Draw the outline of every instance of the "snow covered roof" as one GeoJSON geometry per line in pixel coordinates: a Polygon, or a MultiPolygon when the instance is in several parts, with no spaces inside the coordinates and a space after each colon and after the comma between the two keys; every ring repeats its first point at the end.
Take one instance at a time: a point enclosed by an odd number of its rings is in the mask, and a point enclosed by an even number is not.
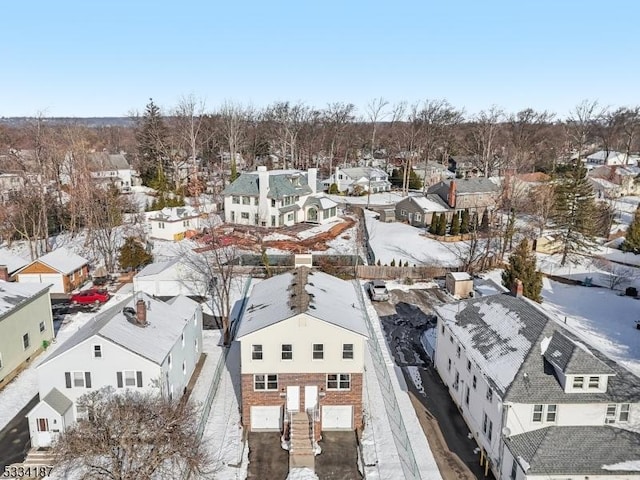
{"type": "Polygon", "coordinates": [[[149,212],[149,220],[159,220],[167,222],[181,221],[187,219],[197,217],[199,216],[199,212],[194,208],[190,206],[184,206],[180,207],[166,207],[159,211],[149,212]]]}
{"type": "Polygon", "coordinates": [[[466,272],[449,272],[448,275],[450,275],[453,279],[457,281],[461,281],[472,280],[472,278],[470,274],[466,272]]]}
{"type": "Polygon", "coordinates": [[[311,270],[305,267],[300,267],[291,272],[285,273],[262,281],[254,287],[247,302],[247,306],[241,320],[237,336],[239,338],[287,319],[303,313],[364,336],[368,336],[363,312],[353,284],[322,272],[311,270]]]}
{"type": "Polygon", "coordinates": [[[417,196],[409,197],[409,199],[415,203],[419,207],[423,210],[429,212],[445,212],[449,210],[448,206],[442,201],[438,195],[430,194],[425,196],[417,196]]]}
{"type": "Polygon", "coordinates": [[[129,170],[131,168],[124,154],[110,154],[106,152],[95,152],[89,154],[88,158],[89,162],[89,168],[93,171],[129,170]]]}
{"type": "Polygon", "coordinates": [[[620,152],[614,151],[609,151],[601,150],[594,153],[588,156],[587,155],[587,160],[592,161],[604,161],[619,160],[623,163],[626,156],[625,154],[620,152]]]}
{"type": "Polygon", "coordinates": [[[4,318],[7,314],[27,303],[30,299],[48,291],[50,285],[44,285],[40,283],[19,283],[0,281],[0,319],[4,318]]]}
{"type": "Polygon", "coordinates": [[[163,272],[171,267],[177,263],[181,259],[175,258],[170,260],[162,262],[155,262],[148,265],[143,268],[135,277],[140,277],[153,276],[163,272]]]}
{"type": "Polygon", "coordinates": [[[42,400],[46,403],[58,413],[63,416],[67,410],[73,405],[73,402],[56,388],[54,386],[49,392],[42,400]]]}
{"type": "Polygon", "coordinates": [[[81,268],[89,263],[90,261],[62,247],[52,251],[40,257],[33,262],[29,263],[39,262],[44,264],[63,274],[69,274],[81,268]]]}
{"type": "Polygon", "coordinates": [[[547,477],[579,475],[581,479],[584,475],[596,475],[609,476],[630,474],[627,472],[640,472],[640,433],[633,432],[610,426],[551,426],[505,438],[506,445],[515,458],[521,457],[529,468],[525,471],[527,475],[547,477]]]}
{"type": "Polygon", "coordinates": [[[338,171],[348,176],[352,179],[356,180],[364,178],[369,179],[369,177],[380,177],[384,179],[388,179],[388,174],[379,168],[373,167],[354,167],[350,168],[340,168],[338,171]]]}
{"type": "Polygon", "coordinates": [[[308,197],[304,204],[304,208],[310,205],[319,205],[322,210],[326,210],[332,208],[337,207],[337,203],[329,198],[322,194],[314,195],[308,197]]]}
{"type": "Polygon", "coordinates": [[[7,267],[9,275],[29,264],[29,261],[19,256],[14,254],[9,250],[3,247],[0,251],[0,265],[8,266],[7,267]]]}
{"type": "Polygon", "coordinates": [[[99,314],[82,327],[45,360],[41,365],[47,363],[88,339],[97,336],[113,342],[157,364],[161,365],[166,357],[180,337],[187,323],[193,316],[200,305],[186,297],[172,304],[161,301],[143,293],[131,296],[105,311],[99,314]],[[146,317],[148,324],[144,327],[132,324],[123,313],[123,308],[136,308],[136,302],[139,298],[144,300],[147,308],[146,317]]]}

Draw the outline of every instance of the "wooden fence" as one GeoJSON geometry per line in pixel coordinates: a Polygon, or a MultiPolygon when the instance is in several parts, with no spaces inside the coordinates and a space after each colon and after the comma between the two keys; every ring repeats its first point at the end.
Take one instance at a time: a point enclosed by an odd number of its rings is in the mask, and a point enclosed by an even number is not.
{"type": "MultiPolygon", "coordinates": [[[[369,265],[347,266],[328,265],[313,265],[319,270],[337,276],[345,278],[378,279],[390,280],[395,279],[428,280],[438,277],[442,277],[448,272],[457,270],[455,269],[432,266],[383,266],[369,265]]],[[[272,267],[267,268],[263,266],[235,266],[233,271],[237,274],[261,278],[280,274],[294,269],[290,266],[272,267]]]]}

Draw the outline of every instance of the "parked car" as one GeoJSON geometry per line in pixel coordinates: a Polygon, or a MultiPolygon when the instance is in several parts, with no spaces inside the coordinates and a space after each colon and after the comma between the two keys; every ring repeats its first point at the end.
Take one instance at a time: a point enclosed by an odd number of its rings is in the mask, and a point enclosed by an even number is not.
{"type": "Polygon", "coordinates": [[[73,304],[97,304],[104,303],[108,301],[110,297],[109,293],[103,289],[88,289],[72,295],[69,301],[73,304]]]}
{"type": "Polygon", "coordinates": [[[368,283],[368,292],[370,296],[373,301],[389,301],[389,293],[387,289],[384,281],[379,280],[375,280],[368,283]]]}

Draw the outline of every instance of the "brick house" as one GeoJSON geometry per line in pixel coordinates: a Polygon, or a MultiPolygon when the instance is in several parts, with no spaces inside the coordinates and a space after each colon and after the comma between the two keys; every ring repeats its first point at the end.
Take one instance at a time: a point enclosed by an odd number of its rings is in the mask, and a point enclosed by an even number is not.
{"type": "Polygon", "coordinates": [[[86,283],[89,278],[89,261],[82,257],[64,248],[59,248],[33,261],[16,272],[15,275],[16,281],[20,283],[47,283],[52,285],[50,291],[52,293],[69,293],[86,283]]]}
{"type": "Polygon", "coordinates": [[[353,430],[362,428],[362,406],[364,359],[367,334],[364,316],[353,284],[321,272],[300,266],[293,271],[262,281],[253,288],[239,326],[237,337],[240,343],[242,384],[242,421],[244,426],[252,431],[274,431],[287,432],[293,414],[307,414],[314,440],[320,440],[322,430],[353,430]]]}

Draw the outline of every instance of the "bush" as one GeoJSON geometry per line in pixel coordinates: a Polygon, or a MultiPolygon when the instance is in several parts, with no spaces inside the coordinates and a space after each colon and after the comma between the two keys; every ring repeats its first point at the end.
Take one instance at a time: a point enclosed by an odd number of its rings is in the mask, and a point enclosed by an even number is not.
{"type": "Polygon", "coordinates": [[[338,187],[336,183],[332,183],[329,188],[328,193],[331,194],[339,194],[339,192],[338,187]]]}
{"type": "Polygon", "coordinates": [[[638,295],[638,291],[636,287],[627,287],[625,291],[625,295],[628,296],[635,297],[638,295]]]}
{"type": "Polygon", "coordinates": [[[413,279],[409,277],[406,277],[404,281],[404,284],[407,285],[413,285],[414,283],[413,279]]]}

